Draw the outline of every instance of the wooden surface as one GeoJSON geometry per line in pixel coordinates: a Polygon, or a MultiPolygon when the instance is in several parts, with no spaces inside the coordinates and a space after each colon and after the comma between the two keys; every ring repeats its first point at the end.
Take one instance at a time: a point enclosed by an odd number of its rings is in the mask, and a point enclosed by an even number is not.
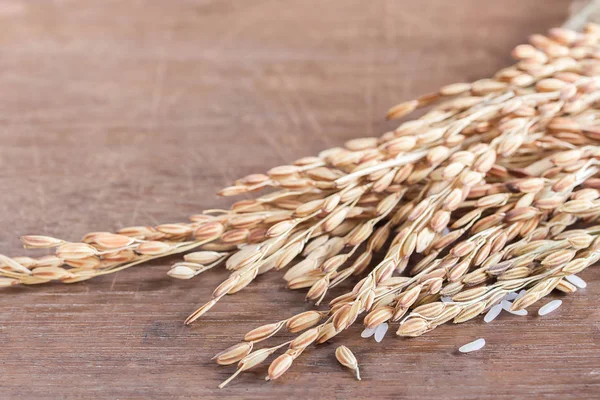
{"type": "MultiPolygon", "coordinates": [[[[484,78],[510,62],[509,51],[530,34],[560,24],[567,14],[568,1],[393,0],[197,1],[149,1],[1,0],[0,15],[0,252],[22,256],[18,235],[40,233],[76,240],[89,230],[113,230],[126,225],[184,221],[192,213],[230,203],[212,194],[236,177],[266,169],[360,136],[380,134],[395,126],[382,119],[387,107],[452,82],[484,78]]],[[[56,284],[3,290],[0,314],[0,399],[66,398],[288,398],[433,398],[437,399],[596,398],[600,392],[600,269],[583,273],[590,287],[564,299],[563,307],[546,317],[504,315],[490,325],[478,320],[459,326],[444,326],[420,338],[405,341],[389,333],[382,343],[359,338],[359,324],[324,346],[307,351],[281,380],[265,383],[266,366],[245,374],[221,392],[215,387],[235,369],[216,366],[209,360],[214,353],[238,341],[247,330],[309,308],[303,301],[304,293],[287,291],[279,273],[265,275],[240,294],[226,298],[198,325],[183,327],[184,317],[209,298],[212,288],[226,276],[225,270],[209,272],[189,281],[172,280],[164,275],[174,258],[75,285],[56,284]],[[360,361],[363,382],[358,382],[333,359],[334,348],[341,343],[350,347],[360,361]],[[459,356],[457,347],[482,336],[489,343],[481,352],[459,356]]]]}

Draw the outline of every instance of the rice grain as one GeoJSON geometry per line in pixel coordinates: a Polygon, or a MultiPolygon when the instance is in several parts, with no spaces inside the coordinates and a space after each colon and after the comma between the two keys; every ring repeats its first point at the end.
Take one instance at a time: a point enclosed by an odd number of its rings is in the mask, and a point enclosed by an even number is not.
{"type": "Polygon", "coordinates": [[[542,316],[546,315],[553,311],[557,309],[562,305],[562,301],[560,300],[554,300],[541,307],[538,311],[538,315],[542,316]]]}
{"type": "Polygon", "coordinates": [[[468,353],[479,350],[484,347],[486,343],[485,339],[481,338],[474,341],[464,345],[459,348],[460,353],[468,353]]]}

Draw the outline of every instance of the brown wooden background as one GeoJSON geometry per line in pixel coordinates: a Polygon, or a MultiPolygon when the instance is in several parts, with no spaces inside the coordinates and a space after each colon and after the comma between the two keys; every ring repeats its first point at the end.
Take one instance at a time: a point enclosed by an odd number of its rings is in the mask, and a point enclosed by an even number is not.
{"type": "MultiPolygon", "coordinates": [[[[379,134],[395,126],[382,119],[387,107],[451,82],[483,78],[510,62],[509,51],[530,34],[560,24],[567,14],[568,0],[453,1],[435,0],[153,1],[0,0],[0,252],[22,256],[18,235],[40,233],[76,240],[89,230],[113,230],[126,225],[184,221],[189,214],[230,203],[212,195],[236,177],[278,165],[360,136],[379,134]]],[[[325,346],[307,351],[281,380],[264,383],[265,367],[242,376],[222,392],[215,388],[234,368],[218,368],[208,360],[214,353],[236,342],[249,329],[308,308],[301,293],[286,290],[278,272],[262,277],[244,292],[226,299],[198,325],[183,327],[182,320],[209,297],[213,287],[227,275],[220,269],[186,282],[164,276],[172,259],[79,284],[16,288],[1,292],[0,327],[0,398],[215,398],[368,398],[597,398],[600,394],[600,270],[583,273],[591,286],[567,298],[560,310],[544,318],[503,315],[490,326],[479,320],[460,326],[444,326],[423,337],[406,341],[389,334],[381,344],[360,338],[358,325],[325,346]],[[364,381],[359,383],[333,359],[334,348],[341,343],[351,347],[360,361],[364,381]],[[456,354],[457,347],[481,336],[489,342],[484,350],[467,356],[456,354]]]]}

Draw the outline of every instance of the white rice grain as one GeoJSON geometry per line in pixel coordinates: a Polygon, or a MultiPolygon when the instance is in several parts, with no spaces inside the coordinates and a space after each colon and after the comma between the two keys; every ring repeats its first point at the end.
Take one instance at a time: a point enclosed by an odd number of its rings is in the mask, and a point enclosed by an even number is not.
{"type": "Polygon", "coordinates": [[[459,348],[460,353],[468,353],[470,352],[479,350],[484,347],[486,343],[485,339],[481,338],[469,343],[464,345],[459,348]]]}
{"type": "Polygon", "coordinates": [[[376,330],[376,328],[367,328],[362,331],[361,336],[363,338],[368,338],[374,335],[376,330]]]}
{"type": "Polygon", "coordinates": [[[504,300],[511,301],[515,299],[519,295],[515,292],[510,292],[512,293],[508,293],[504,298],[504,300]]]}
{"type": "Polygon", "coordinates": [[[560,307],[562,305],[562,301],[560,300],[554,300],[546,304],[538,310],[538,314],[541,316],[548,314],[553,311],[560,307]]]}
{"type": "Polygon", "coordinates": [[[576,275],[570,275],[565,278],[571,283],[579,288],[581,288],[582,289],[587,287],[587,283],[582,279],[576,275]]]}
{"type": "Polygon", "coordinates": [[[489,323],[491,322],[501,313],[502,309],[503,309],[502,304],[497,304],[489,309],[484,318],[485,323],[489,323]]]}
{"type": "Polygon", "coordinates": [[[376,329],[375,334],[374,338],[375,337],[376,342],[381,342],[383,339],[389,327],[387,323],[381,323],[376,329]]]}

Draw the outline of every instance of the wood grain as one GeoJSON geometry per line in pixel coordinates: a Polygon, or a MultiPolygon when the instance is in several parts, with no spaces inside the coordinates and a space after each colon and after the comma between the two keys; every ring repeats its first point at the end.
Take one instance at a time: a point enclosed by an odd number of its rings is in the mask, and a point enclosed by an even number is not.
{"type": "MultiPolygon", "coordinates": [[[[0,5],[0,227],[0,251],[8,255],[23,255],[17,236],[30,233],[43,233],[75,240],[89,230],[113,230],[126,225],[181,221],[202,209],[226,206],[229,202],[212,195],[236,177],[284,163],[359,136],[379,134],[394,126],[382,119],[387,107],[452,82],[483,78],[510,62],[509,51],[529,35],[559,24],[566,16],[569,1],[387,0],[199,1],[37,1],[1,0],[0,5]]],[[[583,274],[590,287],[566,298],[561,309],[543,318],[503,315],[490,326],[477,319],[462,326],[444,326],[420,338],[405,340],[388,335],[381,344],[360,338],[358,325],[325,346],[308,351],[280,381],[264,383],[265,367],[242,376],[222,392],[215,387],[234,370],[214,366],[209,360],[214,353],[236,342],[249,329],[309,308],[303,301],[303,293],[287,291],[278,272],[260,278],[242,293],[225,299],[198,325],[184,328],[182,320],[210,296],[213,287],[225,277],[224,271],[213,271],[190,281],[177,281],[164,276],[173,258],[80,284],[16,288],[3,291],[0,313],[0,397],[8,399],[59,398],[281,398],[396,398],[481,399],[516,398],[596,398],[600,392],[600,274],[598,268],[583,274]],[[363,382],[358,382],[334,360],[334,348],[341,343],[350,347],[359,360],[363,382]],[[456,348],[480,336],[489,342],[483,351],[459,356],[456,348]]]]}

